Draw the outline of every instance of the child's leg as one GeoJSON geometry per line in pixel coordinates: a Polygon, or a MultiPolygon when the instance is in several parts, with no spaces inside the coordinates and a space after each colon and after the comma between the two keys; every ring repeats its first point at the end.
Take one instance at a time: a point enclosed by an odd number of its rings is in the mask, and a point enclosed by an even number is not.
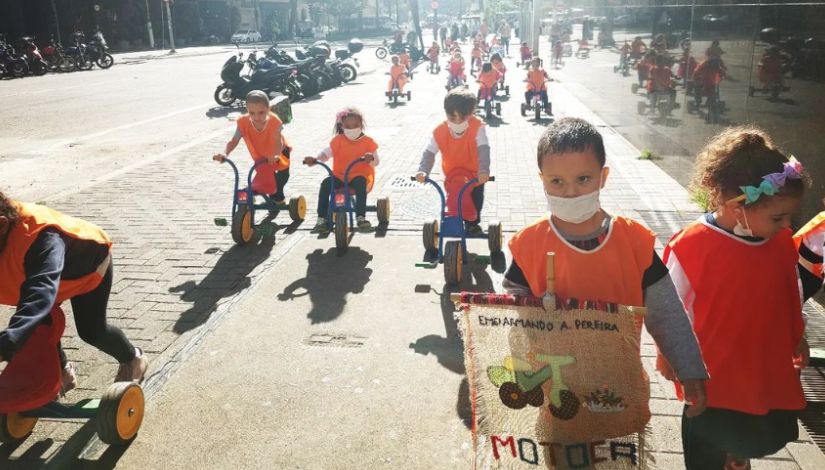
{"type": "MultiPolygon", "coordinates": [[[[326,177],[320,184],[317,208],[317,216],[321,218],[326,218],[328,215],[330,194],[331,190],[330,186],[332,177],[326,177]]],[[[334,177],[334,185],[336,189],[340,187],[344,184],[338,179],[334,177]]]]}
{"type": "Polygon", "coordinates": [[[92,291],[72,298],[71,303],[78,334],[83,341],[93,346],[118,360],[122,364],[127,364],[137,357],[137,350],[129,341],[121,330],[115,326],[107,323],[106,315],[108,302],[112,284],[113,268],[110,264],[100,285],[92,291]]]}
{"type": "Polygon", "coordinates": [[[276,172],[276,176],[277,190],[273,197],[275,201],[280,202],[285,200],[285,196],[284,189],[288,181],[290,176],[289,167],[284,169],[276,172]]]}
{"type": "Polygon", "coordinates": [[[484,202],[484,185],[478,185],[472,189],[471,196],[472,201],[476,209],[477,215],[476,221],[466,221],[477,226],[480,222],[481,214],[484,202]]]}
{"type": "Polygon", "coordinates": [[[391,93],[393,89],[394,83],[394,81],[391,77],[388,83],[388,93],[391,93]]]}
{"type": "MultiPolygon", "coordinates": [[[[681,427],[684,458],[686,470],[722,470],[724,466],[726,457],[726,452],[716,447],[713,441],[706,433],[703,417],[704,414],[693,418],[689,418],[683,414],[681,427]]],[[[705,413],[714,411],[709,409],[705,413]]]]}
{"type": "Polygon", "coordinates": [[[355,190],[355,201],[356,203],[355,208],[356,216],[365,216],[367,203],[367,182],[366,178],[362,176],[354,177],[350,182],[350,187],[355,190]]]}
{"type": "Polygon", "coordinates": [[[542,103],[542,105],[546,108],[548,105],[548,100],[549,102],[547,90],[546,89],[540,91],[540,96],[542,103]]]}
{"type": "Polygon", "coordinates": [[[534,94],[534,92],[530,90],[529,90],[525,92],[525,102],[529,105],[531,101],[534,94]]]}

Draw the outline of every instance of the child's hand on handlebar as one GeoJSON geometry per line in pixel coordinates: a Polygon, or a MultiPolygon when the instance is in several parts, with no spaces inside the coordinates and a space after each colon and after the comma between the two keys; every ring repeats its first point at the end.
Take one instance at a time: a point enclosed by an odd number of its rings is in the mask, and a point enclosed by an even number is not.
{"type": "Polygon", "coordinates": [[[279,156],[275,155],[277,156],[272,156],[266,157],[266,160],[268,164],[276,164],[279,160],[279,156]]]}
{"type": "Polygon", "coordinates": [[[222,154],[218,153],[219,154],[214,154],[212,158],[213,160],[218,162],[223,163],[225,162],[226,156],[222,154]]]}
{"type": "Polygon", "coordinates": [[[370,153],[367,153],[362,156],[363,161],[367,163],[372,163],[375,159],[374,154],[370,153]]]}
{"type": "Polygon", "coordinates": [[[479,174],[478,179],[479,184],[485,184],[489,179],[489,175],[487,174],[479,174]]]}
{"type": "Polygon", "coordinates": [[[316,164],[317,160],[315,157],[307,156],[305,158],[304,156],[303,164],[309,166],[313,166],[316,164]]]}
{"type": "Polygon", "coordinates": [[[426,180],[427,174],[423,172],[418,172],[415,176],[417,182],[422,184],[426,182],[426,180]]]}

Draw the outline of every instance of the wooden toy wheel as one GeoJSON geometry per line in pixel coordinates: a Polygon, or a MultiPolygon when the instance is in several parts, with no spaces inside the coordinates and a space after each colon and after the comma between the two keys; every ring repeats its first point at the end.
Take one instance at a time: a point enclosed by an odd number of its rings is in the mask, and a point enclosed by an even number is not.
{"type": "Polygon", "coordinates": [[[255,232],[253,224],[253,213],[244,205],[240,205],[237,210],[233,215],[231,232],[233,240],[240,245],[244,245],[252,242],[255,237],[255,232]]]}
{"type": "Polygon", "coordinates": [[[438,232],[439,224],[437,220],[433,220],[433,221],[425,223],[423,227],[423,242],[424,246],[427,251],[436,251],[438,248],[438,241],[439,237],[438,232]]]}
{"type": "Polygon", "coordinates": [[[305,219],[306,209],[306,202],[304,196],[300,196],[296,198],[291,198],[289,202],[289,213],[291,220],[296,221],[301,221],[305,219]]]}
{"type": "Polygon", "coordinates": [[[349,241],[348,236],[348,214],[345,212],[336,212],[334,218],[334,228],[336,247],[339,253],[343,253],[347,250],[349,241]]]}
{"type": "Polygon", "coordinates": [[[0,442],[8,444],[18,444],[24,441],[31,433],[38,420],[37,418],[24,417],[17,413],[6,414],[0,415],[0,442]]]}
{"type": "Polygon", "coordinates": [[[448,285],[456,285],[462,280],[463,260],[463,251],[460,241],[450,241],[445,244],[444,251],[444,270],[445,280],[448,285]]]}
{"type": "Polygon", "coordinates": [[[505,382],[499,389],[499,395],[501,400],[504,405],[512,409],[521,409],[525,407],[528,401],[526,394],[525,394],[515,382],[505,382]]]}
{"type": "Polygon", "coordinates": [[[496,221],[488,225],[488,243],[489,249],[491,254],[497,254],[501,252],[503,243],[503,230],[501,222],[496,221]]]}
{"type": "Polygon", "coordinates": [[[384,224],[389,223],[391,210],[390,198],[380,198],[377,202],[377,216],[379,223],[384,224]]]}
{"type": "Polygon", "coordinates": [[[141,387],[137,383],[129,382],[118,382],[109,386],[101,400],[96,418],[98,436],[104,442],[111,445],[126,445],[135,438],[141,425],[144,414],[144,395],[141,387]]]}

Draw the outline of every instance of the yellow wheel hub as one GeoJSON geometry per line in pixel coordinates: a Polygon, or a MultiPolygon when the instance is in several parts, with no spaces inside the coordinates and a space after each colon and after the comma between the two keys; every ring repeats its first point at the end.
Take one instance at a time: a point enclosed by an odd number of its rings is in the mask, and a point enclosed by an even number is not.
{"type": "Polygon", "coordinates": [[[248,211],[244,213],[241,230],[243,239],[246,243],[251,240],[254,232],[252,224],[252,211],[248,211]]]}
{"type": "Polygon", "coordinates": [[[10,435],[15,439],[21,439],[27,436],[33,429],[38,420],[37,418],[31,417],[25,417],[16,413],[11,413],[6,416],[7,430],[10,435]]]}
{"type": "Polygon", "coordinates": [[[128,440],[135,436],[141,425],[144,414],[144,397],[142,389],[138,386],[132,386],[126,390],[121,399],[118,406],[116,425],[118,434],[123,440],[128,440]]]}

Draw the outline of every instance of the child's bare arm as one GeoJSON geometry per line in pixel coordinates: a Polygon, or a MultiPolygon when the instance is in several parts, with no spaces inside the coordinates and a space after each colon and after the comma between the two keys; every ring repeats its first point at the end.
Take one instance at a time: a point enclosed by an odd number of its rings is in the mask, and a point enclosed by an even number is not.
{"type": "Polygon", "coordinates": [[[236,136],[231,139],[226,145],[225,148],[224,153],[218,153],[213,155],[212,159],[219,162],[223,163],[226,158],[236,147],[241,139],[236,136]]]}

